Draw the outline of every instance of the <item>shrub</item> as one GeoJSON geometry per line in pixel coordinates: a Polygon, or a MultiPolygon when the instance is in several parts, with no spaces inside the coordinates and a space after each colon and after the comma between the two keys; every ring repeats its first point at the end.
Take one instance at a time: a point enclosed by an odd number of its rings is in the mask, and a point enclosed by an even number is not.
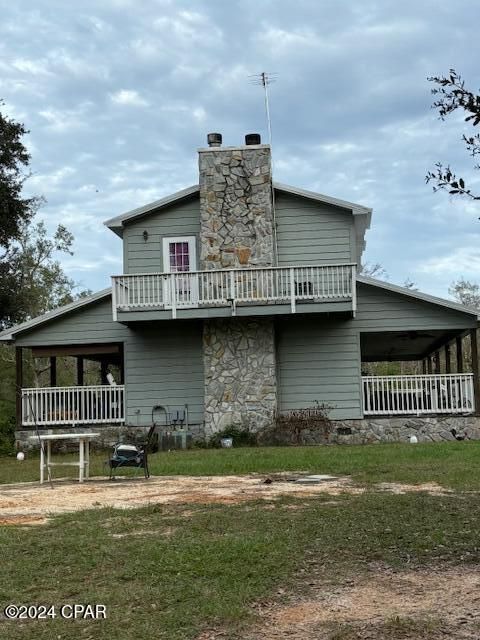
{"type": "Polygon", "coordinates": [[[333,424],[329,417],[329,414],[333,407],[324,403],[320,404],[316,402],[315,406],[302,409],[289,411],[278,415],[273,425],[258,434],[258,439],[259,443],[267,445],[304,444],[307,439],[316,443],[329,443],[330,435],[333,429],[333,424]],[[310,438],[306,438],[307,434],[310,438]]]}

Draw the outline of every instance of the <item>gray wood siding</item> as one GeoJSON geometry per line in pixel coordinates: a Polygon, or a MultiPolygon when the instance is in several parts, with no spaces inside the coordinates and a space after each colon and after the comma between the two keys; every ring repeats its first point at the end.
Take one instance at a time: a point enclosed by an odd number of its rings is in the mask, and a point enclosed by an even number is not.
{"type": "Polygon", "coordinates": [[[112,320],[112,310],[111,297],[109,297],[80,308],[67,315],[55,319],[24,334],[15,341],[17,346],[46,346],[53,345],[121,342],[128,336],[128,328],[112,320]]]}
{"type": "Polygon", "coordinates": [[[336,419],[361,418],[361,377],[359,335],[355,330],[352,321],[342,320],[325,321],[317,318],[296,318],[292,317],[277,324],[277,364],[279,407],[281,411],[304,408],[313,406],[315,401],[335,406],[329,417],[336,419]]]}
{"type": "Polygon", "coordinates": [[[279,266],[296,265],[309,265],[325,263],[350,262],[356,262],[355,237],[353,229],[353,217],[351,213],[326,204],[312,202],[305,199],[276,192],[276,203],[277,234],[279,266]]]}
{"type": "Polygon", "coordinates": [[[128,425],[145,425],[151,423],[151,412],[153,405],[189,405],[190,424],[203,424],[203,391],[204,383],[202,347],[202,327],[200,323],[178,322],[151,324],[139,323],[130,328],[112,320],[111,298],[107,298],[82,308],[70,314],[54,320],[25,334],[14,343],[23,347],[57,345],[120,342],[124,344],[126,399],[126,416],[128,425]]]}
{"type": "MultiPolygon", "coordinates": [[[[163,254],[162,241],[164,237],[181,236],[195,236],[197,240],[197,264],[198,263],[199,253],[198,239],[200,230],[200,209],[198,197],[157,212],[154,212],[126,226],[123,233],[124,253],[124,273],[163,272],[163,254]],[[146,242],[143,237],[143,233],[146,229],[149,235],[146,242]]],[[[194,268],[198,268],[198,264],[194,268]]]]}
{"type": "MultiPolygon", "coordinates": [[[[276,203],[277,232],[279,265],[283,266],[295,264],[308,265],[334,262],[355,262],[356,251],[353,218],[351,213],[326,204],[310,202],[306,199],[277,192],[276,203]]],[[[161,272],[163,267],[162,238],[170,236],[195,236],[197,240],[197,263],[199,258],[200,208],[198,196],[190,200],[150,214],[126,226],[123,234],[124,252],[124,273],[161,272]],[[144,242],[143,233],[146,229],[149,235],[148,240],[144,242]]]]}
{"type": "MultiPolygon", "coordinates": [[[[156,405],[183,406],[186,402],[189,406],[189,424],[202,424],[204,419],[203,405],[204,401],[204,376],[202,346],[202,324],[194,322],[174,322],[143,326],[136,325],[125,345],[125,380],[127,392],[127,420],[129,424],[150,424],[152,407],[156,405]]],[[[163,419],[162,413],[158,412],[157,419],[163,419]]]]}
{"type": "Polygon", "coordinates": [[[360,331],[393,331],[431,329],[452,329],[467,328],[476,326],[475,317],[437,305],[419,300],[377,287],[357,282],[357,312],[355,320],[355,328],[360,331]]]}

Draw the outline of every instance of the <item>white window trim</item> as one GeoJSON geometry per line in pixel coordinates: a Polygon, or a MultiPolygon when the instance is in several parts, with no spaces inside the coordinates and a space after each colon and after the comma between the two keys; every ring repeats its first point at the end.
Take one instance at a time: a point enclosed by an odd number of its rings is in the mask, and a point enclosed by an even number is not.
{"type": "Polygon", "coordinates": [[[162,242],[163,254],[163,268],[165,273],[170,273],[170,264],[169,245],[170,243],[187,242],[189,247],[190,271],[197,271],[196,246],[196,236],[178,236],[176,237],[164,237],[162,242]]]}

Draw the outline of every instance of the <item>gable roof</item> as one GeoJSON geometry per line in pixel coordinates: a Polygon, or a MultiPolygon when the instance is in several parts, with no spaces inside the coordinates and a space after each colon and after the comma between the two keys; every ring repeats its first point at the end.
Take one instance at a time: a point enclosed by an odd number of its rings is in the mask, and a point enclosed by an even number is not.
{"type": "Polygon", "coordinates": [[[172,204],[174,204],[191,197],[199,193],[199,185],[194,185],[147,204],[129,211],[125,213],[106,220],[104,224],[122,238],[122,230],[125,225],[154,211],[165,208],[172,204]]]}
{"type": "Polygon", "coordinates": [[[377,279],[366,276],[358,275],[357,278],[357,282],[373,286],[395,293],[407,296],[422,301],[437,305],[474,316],[480,320],[480,315],[477,310],[465,306],[450,300],[437,297],[404,287],[385,282],[377,279]]]}
{"type": "MultiPolygon", "coordinates": [[[[192,197],[199,193],[200,189],[199,185],[193,185],[189,187],[150,203],[109,219],[104,222],[105,225],[121,237],[122,235],[122,230],[125,225],[154,211],[158,211],[171,205],[192,197]]],[[[331,205],[348,210],[355,216],[366,216],[366,222],[364,229],[369,228],[372,209],[358,204],[324,195],[322,194],[290,186],[282,183],[274,182],[273,185],[275,190],[292,195],[296,195],[304,198],[331,205]]]]}
{"type": "Polygon", "coordinates": [[[56,318],[72,312],[83,307],[96,302],[111,295],[112,291],[111,287],[85,297],[36,317],[22,323],[0,332],[0,342],[11,342],[17,334],[27,331],[52,320],[56,318]]]}

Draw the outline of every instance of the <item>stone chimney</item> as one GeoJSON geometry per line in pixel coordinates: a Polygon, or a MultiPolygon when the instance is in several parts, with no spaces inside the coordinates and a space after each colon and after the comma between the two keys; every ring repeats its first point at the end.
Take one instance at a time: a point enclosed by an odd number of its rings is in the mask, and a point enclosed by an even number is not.
{"type": "Polygon", "coordinates": [[[271,157],[269,145],[262,144],[258,134],[248,134],[245,138],[246,144],[238,147],[221,147],[222,135],[217,133],[210,133],[207,139],[210,146],[199,150],[200,198],[201,223],[200,238],[201,249],[200,262],[200,269],[205,270],[228,268],[274,267],[273,215],[272,196],[271,157]]]}
{"type": "MultiPolygon", "coordinates": [[[[259,134],[247,134],[244,145],[236,147],[222,147],[222,136],[212,132],[208,137],[209,148],[199,150],[201,228],[200,233],[201,250],[200,269],[207,270],[237,268],[270,267],[275,265],[274,247],[271,164],[270,146],[262,144],[259,134]]],[[[255,431],[273,424],[277,403],[277,389],[275,355],[275,331],[273,318],[232,318],[204,319],[203,332],[205,419],[205,431],[208,436],[228,426],[235,425],[255,431]]],[[[244,274],[236,274],[241,281],[244,274]]]]}

